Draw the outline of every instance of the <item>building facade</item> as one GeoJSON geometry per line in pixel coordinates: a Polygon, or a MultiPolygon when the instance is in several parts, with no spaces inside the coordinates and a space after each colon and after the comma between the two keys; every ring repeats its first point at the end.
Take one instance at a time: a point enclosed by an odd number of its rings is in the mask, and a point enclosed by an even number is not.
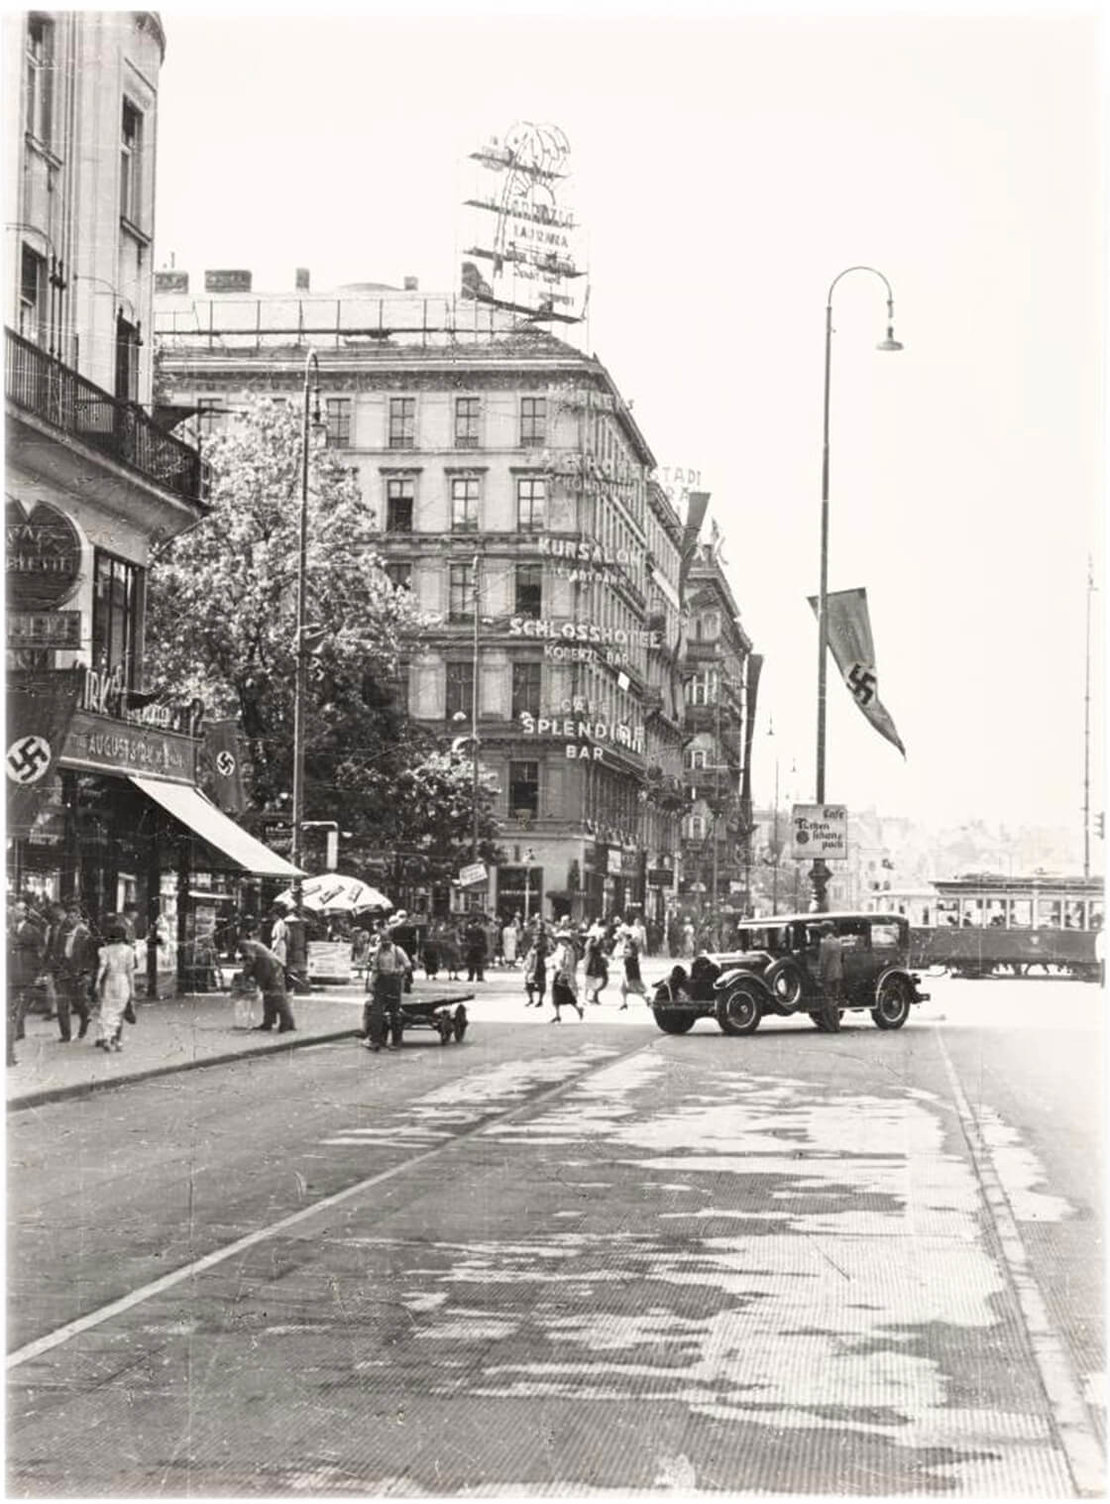
{"type": "Polygon", "coordinates": [[[455,891],[451,904],[503,914],[586,917],[640,907],[661,926],[671,900],[683,802],[680,577],[683,529],[663,491],[650,480],[655,457],[602,363],[528,323],[471,302],[364,284],[326,295],[311,294],[304,273],[294,295],[253,294],[248,273],[207,273],[204,294],[190,295],[183,273],[167,273],[155,301],[160,371],[165,405],[196,412],[201,436],[253,392],[301,398],[307,352],[314,348],[329,443],[343,450],[378,526],[380,548],[391,578],[410,589],[428,622],[409,657],[404,691],[409,714],[447,744],[465,737],[495,786],[504,860],[483,880],[455,891]]]}
{"type": "Polygon", "coordinates": [[[5,135],[9,282],[6,289],[6,460],[8,736],[8,887],[54,899],[79,899],[97,920],[133,901],[167,929],[159,969],[172,971],[189,923],[190,874],[218,865],[265,871],[270,856],[253,842],[232,857],[200,838],[198,820],[227,845],[247,837],[203,800],[196,787],[201,707],[148,694],[143,673],[145,575],[154,549],[204,516],[202,465],[197,450],[159,425],[153,410],[152,262],[158,81],[165,43],[154,12],[13,13],[5,18],[5,135]]]}

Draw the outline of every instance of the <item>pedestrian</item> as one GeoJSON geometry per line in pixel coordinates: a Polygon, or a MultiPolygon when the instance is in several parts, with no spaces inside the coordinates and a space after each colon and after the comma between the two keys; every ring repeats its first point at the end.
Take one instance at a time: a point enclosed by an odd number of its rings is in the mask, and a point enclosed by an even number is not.
{"type": "Polygon", "coordinates": [[[542,1008],[546,989],[546,978],[547,938],[543,924],[539,922],[524,959],[524,984],[527,995],[526,1007],[536,1006],[542,1008]]]}
{"type": "Polygon", "coordinates": [[[97,966],[97,945],[84,911],[79,902],[73,901],[68,908],[61,948],[62,952],[58,988],[58,1020],[62,1040],[68,1042],[71,1037],[71,1015],[76,1014],[79,1020],[78,1039],[83,1039],[87,1033],[90,1021],[90,985],[97,966]]]}
{"type": "Polygon", "coordinates": [[[442,927],[440,938],[440,950],[442,963],[450,981],[458,981],[461,963],[461,950],[457,928],[445,923],[442,927]]]}
{"type": "Polygon", "coordinates": [[[271,924],[268,948],[279,961],[288,976],[288,951],[289,933],[284,905],[275,903],[271,910],[271,924]]]}
{"type": "Polygon", "coordinates": [[[599,922],[595,922],[587,932],[585,948],[585,989],[587,1002],[592,1005],[600,1005],[600,994],[607,985],[609,978],[608,960],[605,948],[606,929],[599,922]]]}
{"type": "Polygon", "coordinates": [[[433,925],[428,931],[421,952],[423,966],[427,979],[434,979],[437,975],[442,961],[441,938],[442,925],[433,925]]]}
{"type": "Polygon", "coordinates": [[[40,971],[43,947],[43,934],[33,917],[28,903],[24,900],[16,900],[8,914],[7,995],[7,1064],[12,1067],[17,1063],[14,1048],[16,1042],[24,1037],[25,1030],[24,1021],[35,980],[40,971]]]}
{"type": "Polygon", "coordinates": [[[515,967],[517,963],[518,930],[512,920],[506,922],[501,931],[501,952],[503,961],[506,966],[515,967]]]}
{"type": "Polygon", "coordinates": [[[279,1032],[295,1031],[294,1018],[289,1004],[283,963],[273,950],[263,945],[259,940],[242,936],[239,941],[239,950],[243,960],[241,971],[243,978],[252,978],[258,985],[262,995],[263,1019],[254,1029],[268,1032],[277,1023],[279,1032]]]}
{"type": "Polygon", "coordinates": [[[561,1009],[565,1006],[573,1007],[581,1020],[585,1017],[578,1000],[578,990],[576,973],[578,960],[573,934],[568,925],[559,927],[555,937],[555,946],[552,957],[552,1001],[555,1011],[552,1021],[561,1022],[561,1009]]]}
{"type": "Polygon", "coordinates": [[[371,988],[370,997],[364,1007],[363,1029],[365,1046],[377,1053],[384,1043],[390,1048],[398,1047],[402,1040],[401,1012],[404,979],[411,967],[411,961],[406,951],[394,941],[388,930],[371,959],[369,978],[371,988]]]}
{"type": "Polygon", "coordinates": [[[681,927],[681,946],[683,959],[692,959],[696,952],[696,941],[695,928],[691,919],[686,918],[681,927]]]}
{"type": "Polygon", "coordinates": [[[622,971],[620,984],[621,1002],[620,1012],[628,1009],[628,995],[632,993],[641,996],[647,996],[640,968],[640,950],[633,927],[625,924],[618,931],[618,950],[622,965],[622,971]]]}
{"type": "Polygon", "coordinates": [[[484,971],[487,954],[487,941],[486,928],[480,916],[475,916],[466,927],[464,939],[468,981],[484,981],[484,971]]]}
{"type": "Polygon", "coordinates": [[[94,1045],[107,1051],[122,1050],[122,1033],[125,1011],[133,1000],[135,961],[133,943],[127,939],[125,927],[119,917],[113,917],[106,923],[104,943],[100,950],[95,985],[97,1004],[97,1035],[94,1045]]]}
{"type": "Polygon", "coordinates": [[[843,956],[841,942],[831,921],[824,921],[821,925],[821,937],[818,947],[818,967],[823,999],[819,1018],[824,1029],[829,1032],[839,1032],[841,1024],[841,1008],[843,1004],[843,956]]]}

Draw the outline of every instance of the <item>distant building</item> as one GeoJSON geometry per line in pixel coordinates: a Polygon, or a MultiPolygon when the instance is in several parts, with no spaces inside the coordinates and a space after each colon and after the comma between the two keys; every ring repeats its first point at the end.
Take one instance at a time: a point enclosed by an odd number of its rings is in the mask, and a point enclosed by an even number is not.
{"type": "Polygon", "coordinates": [[[586,917],[642,905],[661,925],[673,900],[683,798],[680,576],[683,534],[679,517],[651,476],[655,457],[604,365],[522,319],[474,301],[366,283],[328,293],[259,294],[241,272],[205,275],[205,293],[190,293],[180,273],[161,274],[156,313],[163,402],[197,425],[201,441],[250,393],[284,394],[300,402],[309,347],[316,351],[328,439],[357,474],[367,506],[376,517],[387,571],[433,619],[409,659],[402,691],[410,713],[446,745],[477,730],[482,765],[494,775],[504,861],[483,885],[412,897],[419,905],[586,917]]]}

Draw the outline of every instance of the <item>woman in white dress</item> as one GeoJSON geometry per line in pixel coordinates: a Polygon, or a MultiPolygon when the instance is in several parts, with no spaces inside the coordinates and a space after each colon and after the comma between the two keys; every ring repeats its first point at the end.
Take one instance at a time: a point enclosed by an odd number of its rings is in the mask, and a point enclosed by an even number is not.
{"type": "Polygon", "coordinates": [[[134,998],[135,955],[133,946],[128,942],[121,924],[111,921],[106,928],[106,942],[99,951],[99,963],[96,981],[96,994],[98,1002],[97,1035],[94,1046],[107,1050],[120,1051],[124,1011],[134,998]]]}

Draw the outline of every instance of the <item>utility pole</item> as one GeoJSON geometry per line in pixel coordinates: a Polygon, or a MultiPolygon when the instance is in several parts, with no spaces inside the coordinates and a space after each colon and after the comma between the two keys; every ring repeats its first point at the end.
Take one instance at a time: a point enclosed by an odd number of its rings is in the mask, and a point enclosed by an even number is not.
{"type": "Polygon", "coordinates": [[[1092,562],[1089,555],[1086,602],[1084,718],[1084,765],[1083,820],[1084,854],[1083,875],[1085,880],[1090,877],[1090,722],[1091,624],[1092,598],[1095,588],[1093,578],[1092,562]]]}
{"type": "Polygon", "coordinates": [[[472,862],[478,862],[479,832],[479,668],[480,644],[480,578],[481,556],[475,553],[473,561],[474,618],[473,627],[471,731],[473,780],[472,785],[472,862]]]}

